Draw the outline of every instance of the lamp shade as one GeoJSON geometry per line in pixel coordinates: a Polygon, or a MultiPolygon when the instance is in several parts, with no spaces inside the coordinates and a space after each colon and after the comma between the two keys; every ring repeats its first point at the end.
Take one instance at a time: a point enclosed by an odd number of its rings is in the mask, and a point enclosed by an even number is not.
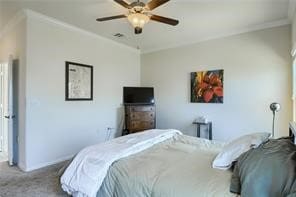
{"type": "Polygon", "coordinates": [[[278,103],[271,103],[270,105],[270,109],[272,112],[276,112],[280,111],[281,107],[282,106],[278,103]]]}
{"type": "Polygon", "coordinates": [[[128,15],[128,19],[130,23],[131,23],[134,28],[143,28],[146,23],[150,20],[150,17],[145,14],[139,13],[132,13],[128,15]]]}

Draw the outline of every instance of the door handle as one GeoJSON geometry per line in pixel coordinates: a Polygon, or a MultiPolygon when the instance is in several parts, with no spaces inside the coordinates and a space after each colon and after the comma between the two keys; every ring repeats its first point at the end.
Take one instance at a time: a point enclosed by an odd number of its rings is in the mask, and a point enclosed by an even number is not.
{"type": "Polygon", "coordinates": [[[10,116],[9,114],[8,116],[4,116],[4,118],[9,119],[14,119],[15,117],[15,115],[10,116]]]}

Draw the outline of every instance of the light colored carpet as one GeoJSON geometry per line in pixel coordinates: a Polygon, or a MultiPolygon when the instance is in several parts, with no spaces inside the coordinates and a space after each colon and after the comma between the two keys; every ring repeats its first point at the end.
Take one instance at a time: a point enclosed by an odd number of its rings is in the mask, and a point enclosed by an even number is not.
{"type": "Polygon", "coordinates": [[[68,195],[62,191],[60,186],[59,179],[59,170],[64,166],[65,162],[48,167],[30,172],[26,173],[22,172],[18,168],[14,167],[9,167],[7,162],[0,162],[0,197],[63,197],[68,195]]]}

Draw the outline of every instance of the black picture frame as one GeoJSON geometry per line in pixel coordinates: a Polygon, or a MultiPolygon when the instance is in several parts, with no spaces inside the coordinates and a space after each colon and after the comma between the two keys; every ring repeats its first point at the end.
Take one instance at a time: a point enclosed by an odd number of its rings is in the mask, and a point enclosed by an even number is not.
{"type": "Polygon", "coordinates": [[[68,101],[89,101],[93,100],[93,66],[79,63],[67,61],[65,63],[65,100],[68,101]],[[88,69],[90,69],[90,77],[89,75],[90,81],[89,87],[90,89],[90,93],[89,97],[82,97],[78,95],[74,97],[73,96],[72,97],[70,93],[71,89],[70,91],[69,81],[71,77],[70,74],[70,66],[74,66],[78,68],[81,67],[88,69]]]}

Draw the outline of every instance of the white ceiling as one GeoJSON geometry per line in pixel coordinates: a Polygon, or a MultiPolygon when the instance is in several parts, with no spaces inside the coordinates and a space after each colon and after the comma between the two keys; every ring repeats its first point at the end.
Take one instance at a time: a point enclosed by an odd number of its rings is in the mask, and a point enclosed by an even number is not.
{"type": "Polygon", "coordinates": [[[32,10],[54,18],[116,41],[131,46],[135,48],[139,47],[142,52],[147,52],[160,49],[173,47],[197,42],[214,38],[267,27],[275,26],[288,23],[289,0],[172,0],[164,5],[154,10],[155,14],[178,19],[180,22],[178,26],[174,27],[151,21],[144,27],[143,33],[139,35],[135,35],[133,29],[126,19],[119,19],[102,23],[96,22],[95,18],[125,13],[125,9],[111,0],[20,0],[16,1],[10,0],[6,1],[0,0],[2,4],[2,21],[8,21],[15,13],[24,8],[32,10]],[[119,38],[112,36],[117,33],[125,34],[125,38],[119,38]]]}

